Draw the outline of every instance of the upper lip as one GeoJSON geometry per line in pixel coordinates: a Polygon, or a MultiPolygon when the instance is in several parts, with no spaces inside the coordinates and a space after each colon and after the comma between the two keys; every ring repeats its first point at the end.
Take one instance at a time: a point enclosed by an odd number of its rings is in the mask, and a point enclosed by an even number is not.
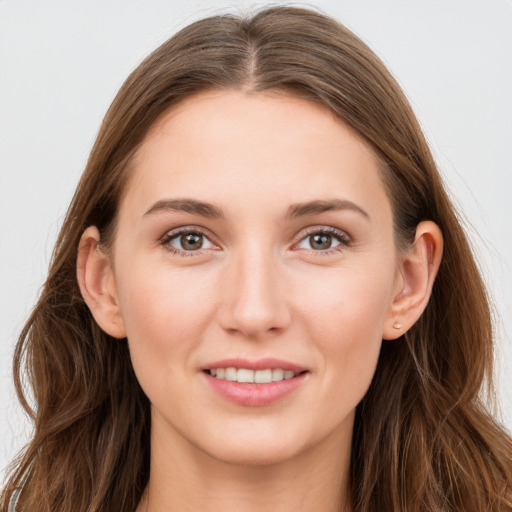
{"type": "Polygon", "coordinates": [[[304,367],[292,362],[268,357],[255,360],[244,359],[240,358],[229,358],[220,360],[210,363],[202,368],[204,370],[233,367],[238,369],[240,368],[256,370],[273,369],[279,368],[287,371],[292,371],[295,373],[301,373],[308,370],[304,367]]]}

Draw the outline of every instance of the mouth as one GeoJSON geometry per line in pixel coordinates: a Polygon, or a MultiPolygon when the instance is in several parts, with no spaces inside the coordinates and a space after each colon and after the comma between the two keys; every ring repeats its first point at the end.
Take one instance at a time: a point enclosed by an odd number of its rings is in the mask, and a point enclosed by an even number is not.
{"type": "Polygon", "coordinates": [[[267,358],[254,361],[239,359],[227,359],[215,362],[201,369],[209,386],[220,397],[238,405],[253,407],[267,406],[280,401],[286,396],[294,394],[297,389],[301,388],[306,381],[310,371],[304,367],[285,361],[272,358],[267,358]]]}
{"type": "Polygon", "coordinates": [[[269,383],[292,379],[298,375],[306,372],[306,370],[297,372],[290,370],[285,370],[282,368],[270,368],[255,370],[248,368],[238,368],[230,366],[232,367],[223,367],[213,368],[205,370],[210,375],[218,379],[234,382],[254,384],[267,384],[269,383]]]}

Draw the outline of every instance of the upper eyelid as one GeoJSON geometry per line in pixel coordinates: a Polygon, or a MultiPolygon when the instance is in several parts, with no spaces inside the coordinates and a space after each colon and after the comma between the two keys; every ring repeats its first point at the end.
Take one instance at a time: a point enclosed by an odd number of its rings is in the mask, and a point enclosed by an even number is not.
{"type": "MultiPolygon", "coordinates": [[[[352,238],[345,230],[333,227],[334,226],[317,225],[303,228],[295,238],[300,241],[306,236],[312,233],[323,232],[327,232],[337,234],[342,234],[348,238],[352,238]]],[[[196,232],[209,237],[215,238],[210,231],[199,226],[191,225],[185,225],[187,226],[178,227],[165,232],[161,238],[168,238],[176,236],[183,233],[192,232],[190,233],[196,232]]]]}
{"type": "Polygon", "coordinates": [[[175,237],[184,233],[198,233],[203,235],[209,238],[216,238],[210,234],[210,231],[205,229],[199,226],[188,225],[186,226],[178,227],[165,232],[161,239],[169,239],[175,237]]]}
{"type": "MultiPolygon", "coordinates": [[[[305,238],[315,233],[327,233],[332,235],[341,239],[346,243],[352,243],[353,239],[352,239],[351,235],[344,230],[330,226],[312,226],[314,227],[306,228],[306,232],[302,232],[297,238],[297,240],[294,245],[301,241],[305,238]]],[[[314,252],[319,252],[318,250],[314,252]]]]}

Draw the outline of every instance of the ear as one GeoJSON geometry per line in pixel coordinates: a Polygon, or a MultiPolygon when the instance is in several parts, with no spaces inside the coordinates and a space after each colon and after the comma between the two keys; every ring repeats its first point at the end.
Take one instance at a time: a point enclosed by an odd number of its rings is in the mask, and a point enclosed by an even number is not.
{"type": "Polygon", "coordinates": [[[100,327],[108,334],[116,338],[126,338],[126,333],[119,305],[113,272],[109,256],[101,247],[99,231],[94,225],[85,230],[79,244],[77,262],[77,277],[81,293],[93,316],[100,327]]]}
{"type": "Polygon", "coordinates": [[[433,286],[441,261],[443,249],[443,239],[441,231],[433,221],[423,221],[417,227],[414,243],[405,253],[401,255],[397,293],[390,308],[383,330],[383,339],[390,340],[400,337],[417,321],[426,307],[430,298],[433,286]]]}

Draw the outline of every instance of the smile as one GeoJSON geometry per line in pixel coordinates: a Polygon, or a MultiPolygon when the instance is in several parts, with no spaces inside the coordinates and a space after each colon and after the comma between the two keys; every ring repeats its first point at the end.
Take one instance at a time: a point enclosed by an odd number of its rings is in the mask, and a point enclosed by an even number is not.
{"type": "Polygon", "coordinates": [[[263,384],[291,379],[295,377],[296,373],[290,370],[283,370],[282,368],[266,369],[255,370],[244,368],[226,367],[228,368],[214,368],[209,370],[210,375],[215,377],[218,379],[241,383],[248,383],[263,384]]]}
{"type": "Polygon", "coordinates": [[[274,358],[266,358],[255,360],[250,360],[238,358],[233,358],[215,361],[202,368],[202,373],[208,386],[215,394],[223,399],[240,406],[251,407],[269,406],[280,401],[286,397],[295,394],[309,379],[310,369],[292,362],[274,358]]]}

